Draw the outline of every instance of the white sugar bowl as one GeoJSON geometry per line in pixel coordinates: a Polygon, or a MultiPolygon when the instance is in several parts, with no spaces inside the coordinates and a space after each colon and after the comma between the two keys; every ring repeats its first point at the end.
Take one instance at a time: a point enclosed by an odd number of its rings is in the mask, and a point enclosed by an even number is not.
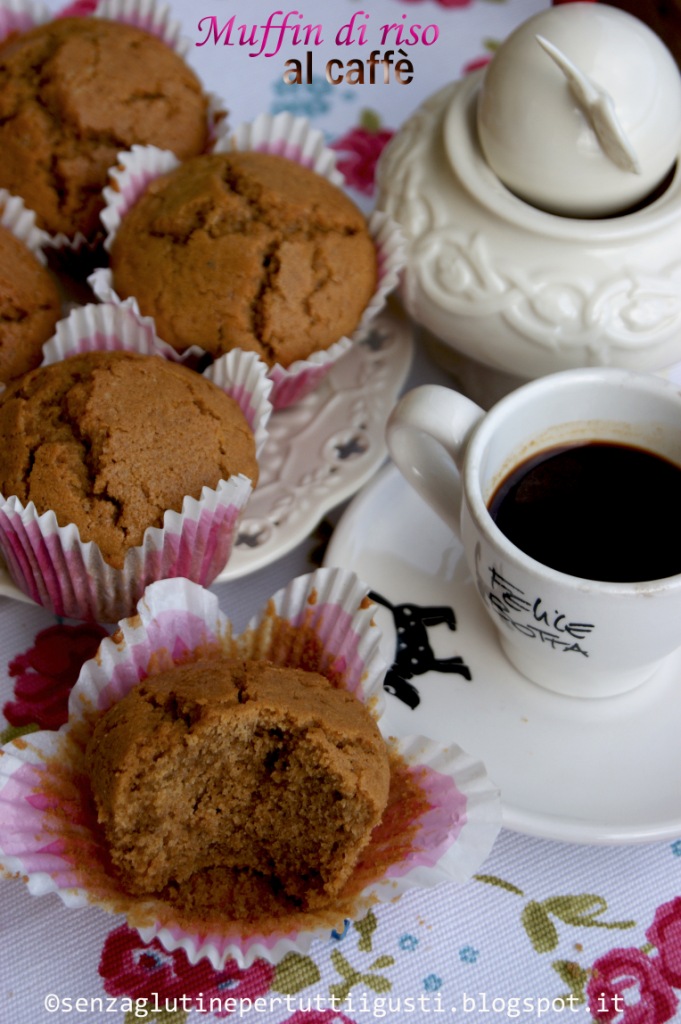
{"type": "Polygon", "coordinates": [[[502,45],[488,67],[442,89],[418,109],[385,149],[378,167],[378,206],[396,218],[407,239],[407,262],[400,291],[408,313],[429,332],[444,363],[461,377],[464,363],[495,376],[493,400],[518,381],[577,366],[610,365],[653,372],[681,363],[681,77],[671,54],[653,32],[631,15],[600,3],[578,2],[551,7],[523,23],[502,45]]]}

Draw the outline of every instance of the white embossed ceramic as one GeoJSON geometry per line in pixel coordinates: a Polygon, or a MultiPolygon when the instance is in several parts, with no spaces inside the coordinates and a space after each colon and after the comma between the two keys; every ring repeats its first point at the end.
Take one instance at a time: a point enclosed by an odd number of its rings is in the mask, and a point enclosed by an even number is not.
{"type": "MultiPolygon", "coordinates": [[[[378,204],[400,224],[408,244],[400,294],[407,310],[436,340],[436,351],[447,368],[463,359],[514,379],[510,384],[577,366],[606,365],[646,371],[666,369],[681,361],[681,168],[676,162],[669,181],[657,197],[636,210],[612,216],[585,218],[548,213],[518,196],[500,180],[484,156],[477,131],[478,106],[485,78],[484,68],[432,95],[408,120],[385,149],[378,166],[378,204]]],[[[636,78],[635,64],[623,68],[624,77],[636,78]]],[[[523,117],[536,117],[534,109],[521,112],[523,117]]],[[[595,9],[602,4],[581,4],[595,9]]]]}
{"type": "MultiPolygon", "coordinates": [[[[486,414],[462,394],[434,384],[414,389],[399,401],[387,424],[389,452],[407,480],[460,537],[471,573],[509,661],[523,675],[548,690],[574,697],[608,697],[627,692],[649,679],[667,658],[681,646],[681,574],[641,583],[604,582],[573,576],[542,564],[518,548],[502,533],[487,509],[495,489],[513,468],[537,453],[562,445],[598,440],[642,447],[681,466],[681,394],[675,385],[659,377],[609,368],[586,368],[550,375],[529,383],[506,396],[486,414]]],[[[650,502],[663,502],[666,495],[650,494],[650,502]]],[[[574,529],[589,532],[586,517],[574,529]]],[[[632,545],[646,540],[633,536],[632,545]]]]}
{"type": "Polygon", "coordinates": [[[500,46],[484,74],[477,111],[477,126],[482,148],[490,167],[507,187],[538,208],[577,217],[604,216],[620,212],[647,198],[662,182],[674,164],[681,147],[681,75],[671,52],[651,29],[629,13],[600,3],[572,2],[543,10],[520,25],[500,46]]]}

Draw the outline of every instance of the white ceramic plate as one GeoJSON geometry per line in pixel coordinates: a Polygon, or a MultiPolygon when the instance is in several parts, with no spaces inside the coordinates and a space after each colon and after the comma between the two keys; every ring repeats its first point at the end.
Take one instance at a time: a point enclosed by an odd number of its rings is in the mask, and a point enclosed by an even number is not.
{"type": "MultiPolygon", "coordinates": [[[[377,470],[387,455],[384,435],[386,421],[409,371],[413,351],[412,328],[407,319],[390,306],[378,316],[367,338],[340,360],[315,391],[294,406],[272,414],[269,435],[260,463],[260,479],[239,526],[238,537],[229,562],[215,583],[233,580],[262,568],[290,551],[307,537],[327,511],[353,495],[377,470]]],[[[14,585],[0,559],[0,595],[22,600],[29,599],[14,585]]]]}
{"type": "Polygon", "coordinates": [[[504,658],[465,563],[459,542],[392,466],[388,467],[353,501],[343,515],[328,547],[325,563],[353,569],[376,592],[398,609],[379,606],[375,617],[382,630],[387,660],[395,658],[397,640],[403,642],[401,677],[412,675],[406,682],[392,680],[391,691],[402,695],[389,697],[387,723],[396,735],[418,732],[440,741],[454,741],[484,762],[488,772],[501,791],[505,827],[542,838],[598,844],[643,843],[681,836],[681,760],[678,753],[681,730],[681,653],[638,690],[623,696],[602,700],[574,699],[548,693],[520,676],[504,658]]]}

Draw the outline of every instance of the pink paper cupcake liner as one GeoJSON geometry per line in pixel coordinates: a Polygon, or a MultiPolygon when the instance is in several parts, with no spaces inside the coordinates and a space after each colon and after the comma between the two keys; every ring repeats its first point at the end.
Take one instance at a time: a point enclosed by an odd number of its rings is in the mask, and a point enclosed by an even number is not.
{"type": "Polygon", "coordinates": [[[190,41],[182,33],[180,22],[173,18],[169,4],[159,3],[154,0],[103,0],[94,6],[91,16],[124,22],[158,37],[181,56],[186,59],[191,49],[190,41]]]}
{"type": "MultiPolygon", "coordinates": [[[[282,409],[298,401],[317,387],[341,357],[366,335],[375,317],[384,307],[388,296],[397,286],[405,257],[404,241],[399,226],[386,214],[377,210],[369,218],[368,227],[376,248],[378,279],[377,287],[352,335],[340,338],[326,350],[317,351],[305,360],[299,360],[286,367],[278,364],[270,368],[269,375],[273,382],[272,402],[275,409],[282,409]]],[[[336,167],[336,154],[325,145],[322,133],[312,127],[307,119],[284,112],[274,116],[264,114],[220,138],[214,148],[215,152],[256,150],[282,156],[309,168],[341,187],[345,179],[336,167]]],[[[174,154],[157,148],[139,146],[119,156],[119,165],[110,172],[111,185],[104,190],[106,205],[101,217],[106,233],[105,248],[110,249],[121,221],[152,180],[174,169],[179,163],[174,154]]],[[[121,301],[114,288],[110,267],[100,267],[87,278],[95,294],[105,302],[121,301]]],[[[194,358],[203,351],[195,345],[182,354],[184,358],[194,358]]]]}
{"type": "MultiPolygon", "coordinates": [[[[215,647],[247,657],[269,658],[277,663],[309,668],[310,639],[314,637],[318,670],[353,693],[371,709],[381,728],[385,705],[382,687],[386,666],[379,652],[380,637],[365,586],[351,573],[332,567],[301,577],[279,592],[237,638],[213,594],[186,580],[164,580],[151,585],[139,603],[137,616],[120,623],[115,638],[104,640],[96,657],[84,665],[70,698],[68,723],[57,732],[40,732],[16,739],[0,750],[0,869],[23,879],[34,896],[56,891],[67,906],[97,905],[125,916],[146,942],[157,938],[169,952],[182,947],[192,963],[207,957],[217,970],[233,958],[243,969],[260,957],[276,964],[289,952],[305,953],[316,938],[329,939],[333,925],[308,918],[266,929],[227,922],[192,929],[173,922],[172,909],[155,898],[136,898],[125,894],[110,870],[104,841],[96,821],[83,772],[83,754],[96,719],[143,678],[215,647]]],[[[467,880],[488,856],[500,828],[501,814],[498,793],[481,764],[453,745],[446,747],[419,736],[388,741],[396,761],[395,778],[409,780],[410,792],[419,798],[408,804],[393,798],[349,884],[357,914],[377,901],[390,902],[408,889],[467,880]]],[[[339,908],[339,919],[347,916],[347,902],[339,908]]]]}
{"type": "Polygon", "coordinates": [[[13,33],[22,33],[28,31],[37,25],[51,20],[52,15],[48,8],[42,4],[32,2],[32,0],[5,0],[0,6],[0,42],[13,33]]]}
{"type": "MultiPolygon", "coordinates": [[[[153,318],[141,316],[132,300],[119,303],[94,303],[76,307],[63,319],[58,322],[53,337],[44,344],[42,366],[58,362],[70,356],[93,350],[116,350],[125,349],[147,355],[155,355],[172,361],[181,362],[176,351],[156,335],[153,318]]],[[[272,384],[267,378],[267,367],[255,353],[236,350],[214,360],[204,375],[238,402],[255,436],[257,456],[261,454],[268,435],[268,424],[272,409],[270,398],[272,384]]]]}
{"type": "MultiPolygon", "coordinates": [[[[181,57],[186,61],[191,50],[191,41],[182,34],[180,21],[172,17],[170,6],[155,0],[101,0],[88,13],[80,16],[101,18],[118,21],[135,26],[162,40],[181,57]]],[[[43,5],[29,0],[0,0],[0,44],[12,33],[24,33],[57,17],[70,16],[68,5],[56,14],[43,5]]],[[[227,132],[227,111],[221,97],[214,93],[206,91],[209,149],[227,132]]],[[[54,249],[75,250],[90,248],[100,240],[93,242],[78,234],[72,238],[62,234],[52,234],[45,232],[44,245],[54,249]]]]}
{"type": "MultiPolygon", "coordinates": [[[[231,554],[238,522],[252,491],[252,482],[241,474],[219,482],[216,488],[203,488],[200,498],[185,497],[181,511],[166,511],[162,527],[148,527],[142,544],[128,551],[122,570],[106,564],[96,543],[82,541],[75,525],[60,526],[53,511],[39,514],[31,501],[25,507],[16,496],[0,496],[0,548],[13,582],[30,598],[63,617],[111,622],[131,613],[147,585],[160,578],[182,576],[208,586],[223,569],[231,554]]],[[[44,347],[43,366],[89,350],[122,349],[160,356],[166,347],[156,338],[149,320],[138,317],[130,305],[94,305],[76,308],[58,326],[55,335],[44,347]]],[[[252,353],[236,352],[217,360],[210,377],[238,402],[254,433],[258,456],[267,439],[267,425],[271,411],[269,396],[271,382],[266,378],[265,365],[252,353]]]]}

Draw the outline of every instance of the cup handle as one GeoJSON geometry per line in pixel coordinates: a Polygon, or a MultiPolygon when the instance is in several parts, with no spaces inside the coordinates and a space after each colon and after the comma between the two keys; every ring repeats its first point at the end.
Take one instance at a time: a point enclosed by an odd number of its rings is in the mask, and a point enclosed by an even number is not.
{"type": "Polygon", "coordinates": [[[454,532],[459,536],[462,495],[461,472],[466,449],[473,428],[484,415],[484,410],[463,395],[441,385],[422,385],[405,394],[398,402],[390,414],[386,428],[386,440],[391,457],[406,480],[424,499],[454,532]]]}

